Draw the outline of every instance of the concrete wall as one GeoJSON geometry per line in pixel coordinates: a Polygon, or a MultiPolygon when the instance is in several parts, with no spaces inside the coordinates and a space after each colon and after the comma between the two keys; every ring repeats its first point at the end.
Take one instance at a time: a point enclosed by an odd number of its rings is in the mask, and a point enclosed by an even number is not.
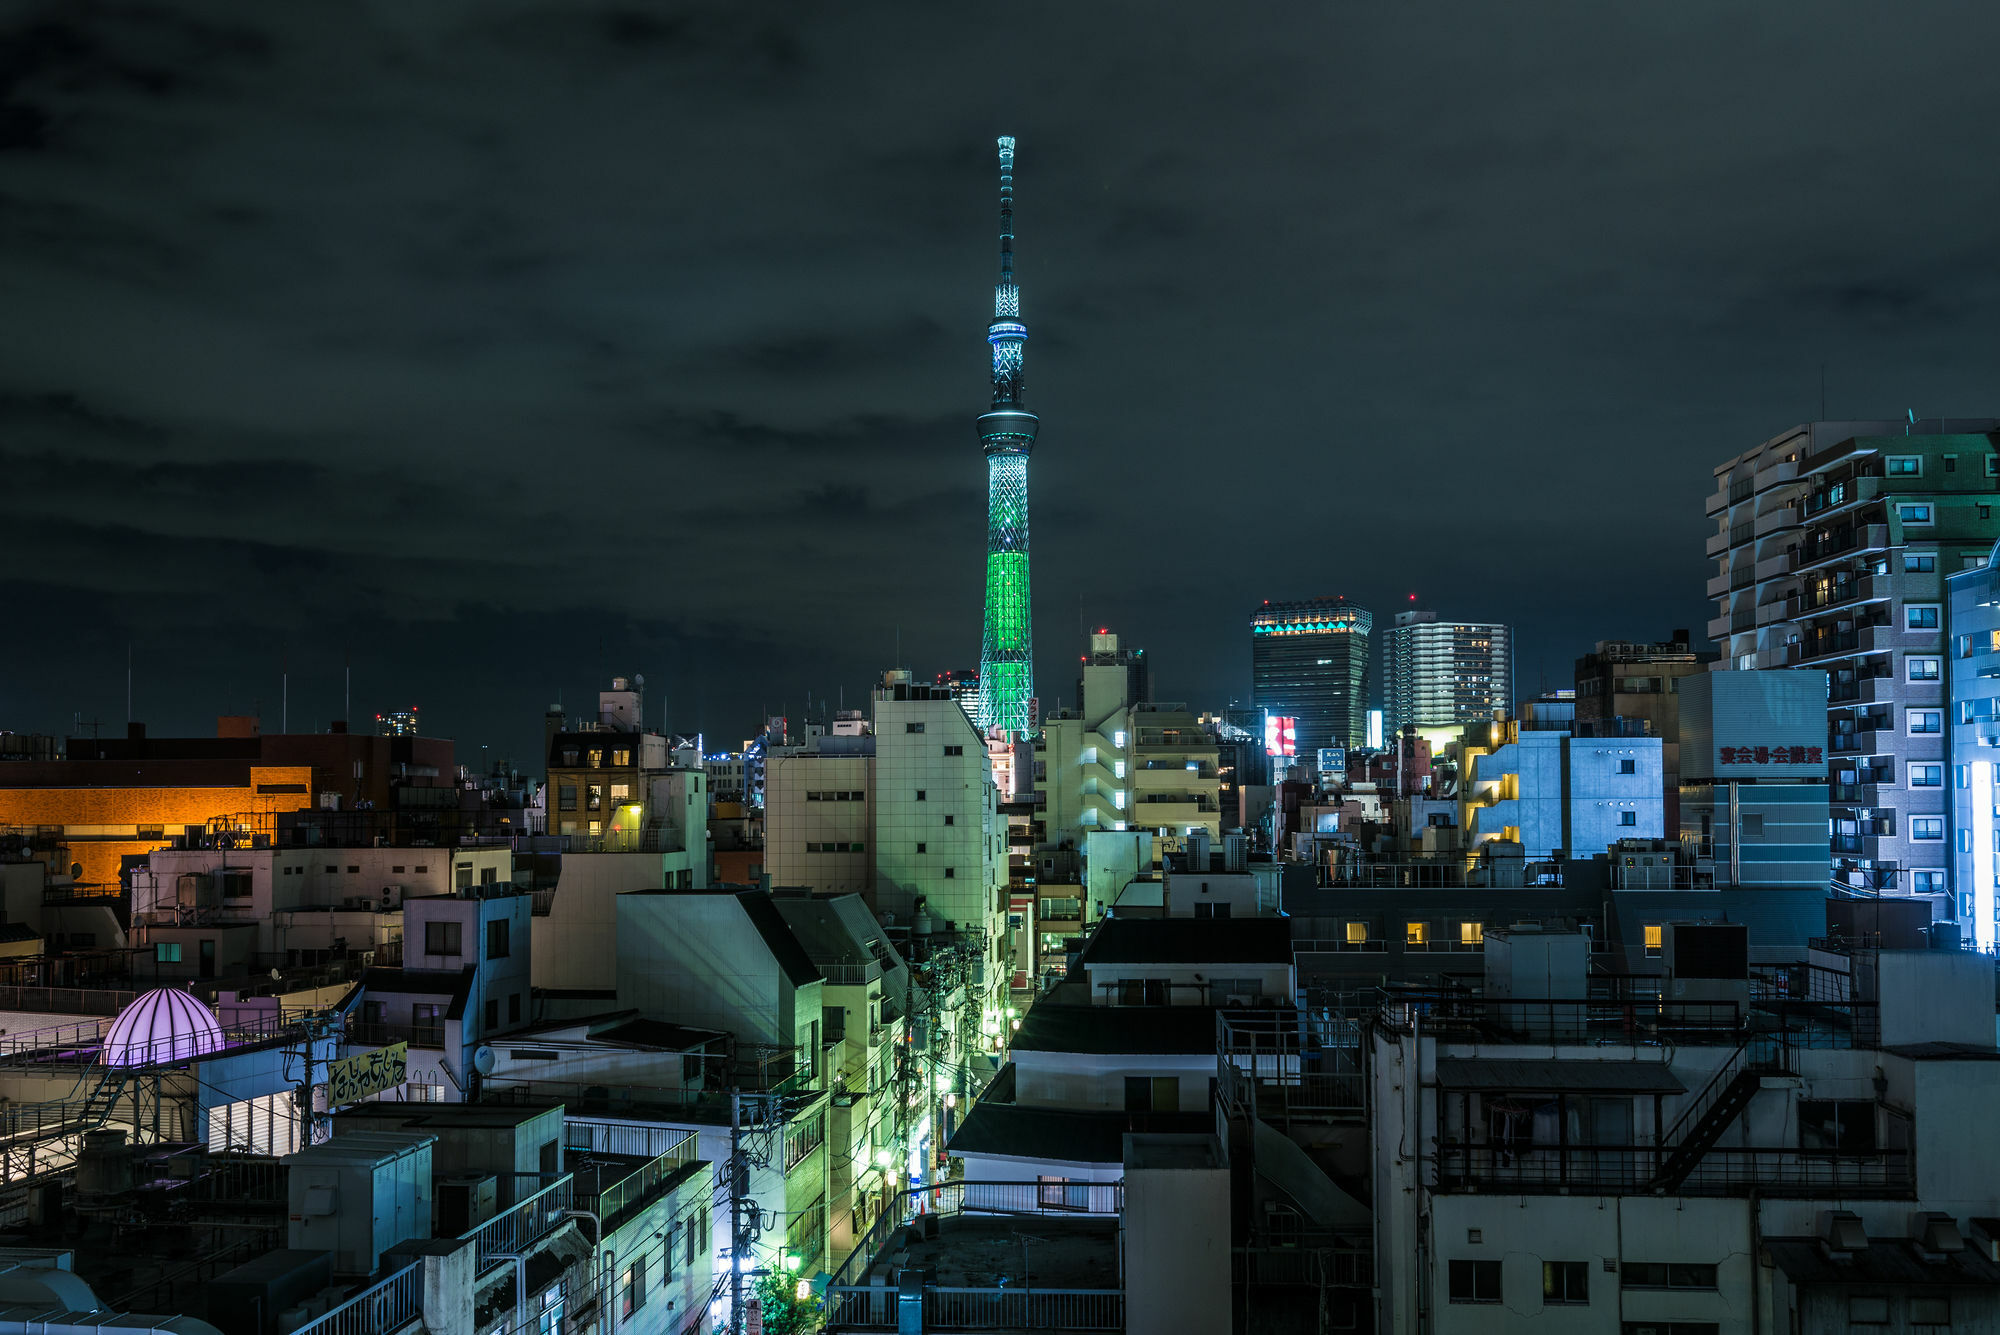
{"type": "Polygon", "coordinates": [[[875,886],[873,799],[875,758],[867,755],[783,755],[770,757],[766,766],[765,870],[773,887],[804,887],[823,894],[852,893],[872,894],[875,886]],[[860,799],[829,800],[809,798],[812,793],[861,793],[860,799]],[[824,852],[826,845],[861,846],[861,851],[824,852]]]}
{"type": "Polygon", "coordinates": [[[616,955],[617,915],[615,897],[624,891],[662,888],[661,855],[644,853],[565,853],[561,860],[555,893],[548,916],[532,918],[533,982],[539,988],[608,988],[613,982],[606,974],[605,962],[616,955]]]}
{"type": "Polygon", "coordinates": [[[1128,1077],[1174,1077],[1179,1080],[1179,1112],[1201,1112],[1209,1109],[1209,1088],[1217,1076],[1214,1052],[1190,1054],[1091,1054],[1017,1050],[1012,1054],[1016,1072],[1016,1100],[1020,1105],[1076,1109],[1121,1110],[1125,1107],[1124,1079],[1128,1077]]]}
{"type": "MultiPolygon", "coordinates": [[[[763,939],[732,893],[705,894],[629,894],[617,896],[616,984],[618,1006],[637,1009],[649,1018],[733,1032],[745,1043],[793,1044],[793,992],[763,939]]],[[[810,1018],[819,1019],[818,998],[814,996],[810,1018]]]]}
{"type": "Polygon", "coordinates": [[[1133,1135],[1126,1139],[1125,1212],[1123,1216],[1127,1329],[1157,1335],[1202,1335],[1231,1328],[1230,1173],[1215,1137],[1133,1135]]]}
{"type": "Polygon", "coordinates": [[[1567,739],[1568,820],[1567,851],[1571,857],[1588,857],[1605,850],[1624,838],[1657,839],[1666,837],[1662,742],[1658,738],[1572,739],[1567,739]],[[1632,762],[1633,774],[1621,773],[1626,761],[1632,762]],[[1622,822],[1629,815],[1632,825],[1622,822]]]}

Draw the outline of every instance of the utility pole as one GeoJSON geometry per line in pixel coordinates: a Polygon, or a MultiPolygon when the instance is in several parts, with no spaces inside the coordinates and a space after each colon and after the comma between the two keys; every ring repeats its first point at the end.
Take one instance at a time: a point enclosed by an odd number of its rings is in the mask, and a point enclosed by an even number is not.
{"type": "Polygon", "coordinates": [[[743,1329],[742,1272],[743,1231],[741,1220],[741,1200],[748,1173],[741,1155],[741,1089],[731,1088],[731,1136],[728,1168],[730,1212],[730,1328],[733,1335],[740,1335],[743,1329]]]}

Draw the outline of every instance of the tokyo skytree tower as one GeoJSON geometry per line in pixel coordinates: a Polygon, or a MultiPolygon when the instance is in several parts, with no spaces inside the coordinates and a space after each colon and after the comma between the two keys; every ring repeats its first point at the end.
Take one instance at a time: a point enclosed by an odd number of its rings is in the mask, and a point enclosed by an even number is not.
{"type": "Polygon", "coordinates": [[[1023,350],[1028,331],[1020,319],[1020,298],[1013,271],[1012,175],[1016,140],[1009,135],[998,139],[1000,175],[1000,266],[988,339],[992,352],[992,407],[977,420],[989,471],[989,508],[984,625],[976,721],[982,729],[1000,728],[1010,737],[1027,735],[1031,727],[1030,702],[1034,695],[1030,590],[1027,467],[1038,429],[1038,418],[1025,409],[1023,393],[1023,350]]]}

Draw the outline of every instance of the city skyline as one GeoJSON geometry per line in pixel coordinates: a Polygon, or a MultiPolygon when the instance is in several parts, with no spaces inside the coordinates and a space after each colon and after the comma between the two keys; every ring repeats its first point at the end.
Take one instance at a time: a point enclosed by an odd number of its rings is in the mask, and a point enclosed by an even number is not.
{"type": "Polygon", "coordinates": [[[0,375],[0,448],[19,494],[62,497],[66,540],[17,524],[0,547],[9,617],[61,651],[0,663],[0,727],[68,732],[76,715],[122,726],[129,644],[136,714],[162,732],[204,732],[215,713],[276,714],[287,661],[294,729],[338,718],[350,659],[357,716],[420,703],[431,728],[527,760],[539,711],[618,672],[645,671],[667,722],[732,738],[808,694],[853,703],[882,666],[969,667],[977,628],[980,480],[963,435],[976,269],[989,263],[990,138],[1004,131],[1035,145],[1037,406],[1056,427],[1036,476],[1043,695],[1099,624],[1150,650],[1167,698],[1248,699],[1249,668],[1236,625],[1258,603],[1340,592],[1380,612],[1415,590],[1441,613],[1516,626],[1518,693],[1567,682],[1569,662],[1600,638],[1652,639],[1705,618],[1701,479],[1710,465],[1811,418],[1980,412],[1998,337],[1976,318],[1997,278],[1978,222],[1996,185],[1972,164],[1994,94],[1973,65],[2000,18],[1957,12],[1946,42],[1871,10],[1767,9],[1742,29],[1717,9],[1598,16],[1590,46],[1623,72],[1608,82],[1540,30],[1470,6],[1441,30],[1396,13],[1319,12],[1276,34],[1210,15],[1160,14],[1137,50],[1111,16],[1019,14],[1015,49],[995,52],[972,16],[932,16],[916,45],[866,41],[870,17],[782,26],[722,14],[681,26],[619,11],[541,8],[323,28],[310,15],[212,8],[172,17],[60,12],[23,28],[0,139],[9,320],[0,375]],[[1835,70],[1866,45],[1872,72],[1954,88],[1949,106],[1793,99],[1757,72],[1802,60],[1835,70]],[[1162,514],[1208,510],[1267,530],[1257,559],[1161,562],[1162,514]],[[1453,541],[1407,545],[1405,568],[1321,574],[1326,527],[1378,551],[1427,511],[1453,541]],[[1953,207],[1792,208],[1902,178],[1943,182],[1953,207]],[[1421,52],[1428,88],[1393,73],[1421,52]]]}

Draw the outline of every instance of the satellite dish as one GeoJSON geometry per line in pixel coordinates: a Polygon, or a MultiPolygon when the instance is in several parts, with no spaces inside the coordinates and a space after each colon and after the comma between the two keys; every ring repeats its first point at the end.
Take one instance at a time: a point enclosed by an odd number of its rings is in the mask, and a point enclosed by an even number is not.
{"type": "Polygon", "coordinates": [[[482,1077],[488,1076],[492,1073],[495,1063],[495,1054],[493,1049],[486,1045],[481,1045],[475,1051],[472,1058],[472,1064],[475,1071],[482,1077]]]}
{"type": "Polygon", "coordinates": [[[635,687],[643,688],[645,681],[643,674],[636,674],[633,679],[635,687]]]}
{"type": "Polygon", "coordinates": [[[275,982],[282,980],[282,974],[279,968],[274,967],[270,969],[270,978],[275,982]]]}
{"type": "Polygon", "coordinates": [[[70,863],[70,875],[72,879],[80,878],[82,874],[83,869],[79,861],[70,863]]]}

